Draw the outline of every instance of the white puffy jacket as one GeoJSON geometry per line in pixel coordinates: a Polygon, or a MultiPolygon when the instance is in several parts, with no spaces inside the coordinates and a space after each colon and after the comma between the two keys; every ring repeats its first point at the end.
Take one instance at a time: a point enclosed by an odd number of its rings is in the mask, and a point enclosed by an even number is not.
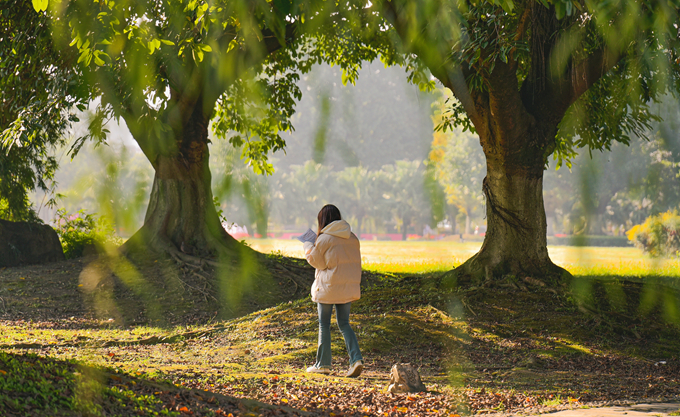
{"type": "Polygon", "coordinates": [[[350,225],[344,220],[339,220],[329,224],[322,229],[314,244],[306,241],[304,245],[307,262],[316,269],[315,278],[311,291],[312,300],[317,303],[328,304],[343,304],[360,299],[361,265],[360,244],[358,238],[351,231],[350,225]]]}

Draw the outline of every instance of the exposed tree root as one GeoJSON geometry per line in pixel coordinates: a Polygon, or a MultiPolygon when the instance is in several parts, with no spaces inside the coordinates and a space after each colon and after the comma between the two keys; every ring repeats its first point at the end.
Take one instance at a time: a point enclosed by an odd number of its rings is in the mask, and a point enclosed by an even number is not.
{"type": "Polygon", "coordinates": [[[553,263],[549,258],[538,261],[515,259],[496,259],[480,252],[458,267],[444,274],[441,279],[441,284],[445,287],[451,288],[456,287],[487,287],[491,286],[508,287],[520,290],[528,290],[527,285],[537,287],[547,287],[555,291],[556,287],[561,287],[570,282],[572,277],[569,272],[553,263]]]}
{"type": "MultiPolygon", "coordinates": [[[[205,287],[202,289],[199,288],[191,285],[186,282],[180,278],[179,280],[182,285],[186,287],[190,288],[200,293],[205,297],[205,301],[208,301],[208,297],[216,302],[220,301],[214,296],[208,292],[207,292],[205,287]]],[[[200,278],[204,278],[194,272],[193,274],[199,277],[200,278]]]]}
{"type": "Polygon", "coordinates": [[[299,299],[308,295],[314,278],[314,269],[303,261],[287,257],[262,254],[232,239],[223,239],[219,236],[207,235],[206,239],[212,248],[210,255],[201,255],[184,252],[168,239],[157,235],[150,236],[141,230],[122,247],[120,252],[134,264],[140,267],[158,267],[164,265],[174,271],[174,278],[185,294],[177,295],[188,303],[199,298],[203,310],[220,312],[220,318],[230,318],[289,300],[299,299]],[[152,264],[155,260],[161,262],[152,264]]]}

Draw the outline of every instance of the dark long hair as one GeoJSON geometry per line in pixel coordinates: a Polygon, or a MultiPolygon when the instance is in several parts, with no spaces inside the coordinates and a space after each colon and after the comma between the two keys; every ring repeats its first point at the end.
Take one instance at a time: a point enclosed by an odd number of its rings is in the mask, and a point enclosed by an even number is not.
{"type": "Polygon", "coordinates": [[[318,234],[320,234],[322,229],[334,221],[341,220],[341,214],[338,208],[331,204],[327,204],[322,208],[318,214],[317,218],[318,222],[318,234]]]}

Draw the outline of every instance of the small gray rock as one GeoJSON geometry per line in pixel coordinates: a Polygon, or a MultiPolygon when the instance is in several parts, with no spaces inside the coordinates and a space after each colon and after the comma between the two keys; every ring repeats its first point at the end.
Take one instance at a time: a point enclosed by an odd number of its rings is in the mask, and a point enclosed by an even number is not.
{"type": "Polygon", "coordinates": [[[396,393],[419,392],[426,391],[426,387],[422,382],[417,369],[409,363],[405,364],[395,364],[392,368],[390,374],[390,384],[388,388],[388,392],[396,394],[396,393]]]}

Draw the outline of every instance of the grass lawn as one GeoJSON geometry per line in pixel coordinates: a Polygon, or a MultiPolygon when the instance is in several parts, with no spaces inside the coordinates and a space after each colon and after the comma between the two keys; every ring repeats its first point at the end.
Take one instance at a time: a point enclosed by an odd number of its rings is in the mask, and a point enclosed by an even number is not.
{"type": "MultiPolygon", "coordinates": [[[[363,269],[384,273],[421,273],[447,271],[459,265],[478,251],[482,242],[434,241],[362,241],[361,245],[363,269]]],[[[654,276],[680,277],[680,259],[670,260],[651,259],[643,255],[639,249],[632,247],[595,247],[549,246],[548,250],[552,261],[576,275],[585,275],[654,276]]],[[[298,240],[264,239],[247,239],[246,242],[255,249],[264,253],[275,253],[300,258],[304,256],[302,245],[298,240]]]]}
{"type": "MultiPolygon", "coordinates": [[[[450,416],[524,411],[528,413],[631,401],[680,400],[680,293],[672,287],[658,284],[679,278],[678,260],[650,261],[633,248],[549,247],[553,260],[575,274],[574,281],[555,291],[508,278],[487,288],[443,288],[440,275],[476,252],[479,243],[437,242],[361,242],[364,261],[366,283],[361,300],[353,303],[352,321],[366,362],[366,370],[358,380],[342,377],[348,365],[343,341],[336,327],[332,329],[334,370],[330,376],[308,375],[303,370],[314,362],[317,339],[316,307],[307,295],[312,272],[303,262],[271,256],[282,263],[272,270],[270,281],[250,281],[238,287],[246,293],[268,293],[264,300],[232,318],[224,318],[224,280],[239,278],[207,267],[177,264],[172,260],[151,261],[138,269],[134,282],[104,271],[106,262],[89,259],[0,270],[0,416],[116,416],[235,416],[313,415],[332,416],[450,416]],[[393,395],[385,392],[392,364],[406,361],[418,366],[428,393],[393,395]]],[[[302,256],[298,241],[252,240],[247,243],[261,251],[290,256],[302,256]]]]}

